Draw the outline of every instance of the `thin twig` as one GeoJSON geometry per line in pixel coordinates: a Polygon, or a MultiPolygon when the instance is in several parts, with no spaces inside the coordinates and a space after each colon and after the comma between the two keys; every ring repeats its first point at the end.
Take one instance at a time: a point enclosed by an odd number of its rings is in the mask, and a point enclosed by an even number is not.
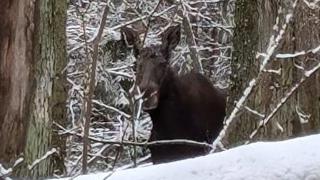
{"type": "Polygon", "coordinates": [[[189,15],[183,3],[184,2],[181,2],[181,6],[182,6],[184,10],[183,13],[183,27],[185,31],[187,38],[187,43],[190,50],[190,56],[192,60],[192,63],[193,67],[197,72],[204,73],[202,65],[199,59],[199,58],[196,39],[192,29],[192,26],[190,20],[189,15]]]}
{"type": "Polygon", "coordinates": [[[118,148],[115,158],[115,161],[114,159],[113,164],[111,170],[113,171],[116,165],[117,160],[118,161],[120,154],[120,152],[123,148],[123,144],[126,132],[128,128],[129,124],[128,123],[122,135],[120,145],[118,148]]]}
{"type": "Polygon", "coordinates": [[[92,108],[92,98],[95,86],[96,69],[98,57],[98,53],[99,43],[100,42],[104,27],[105,27],[106,23],[107,15],[109,11],[109,9],[108,5],[106,5],[104,10],[99,29],[97,37],[93,40],[94,45],[93,46],[92,68],[91,67],[90,79],[89,90],[87,98],[86,118],[84,130],[83,149],[82,174],[86,174],[87,172],[87,159],[89,140],[89,132],[90,120],[92,108]]]}
{"type": "MultiPolygon", "coordinates": [[[[145,15],[129,21],[125,22],[115,26],[111,27],[110,30],[116,30],[121,28],[122,27],[138,22],[145,19],[149,18],[151,14],[147,15],[145,15]]],[[[157,17],[162,15],[169,11],[177,6],[178,5],[173,5],[168,8],[164,10],[159,13],[155,13],[151,16],[153,17],[157,17]]]]}
{"type": "MultiPolygon", "coordinates": [[[[187,145],[200,146],[210,148],[212,148],[212,145],[209,144],[204,142],[199,142],[191,140],[183,139],[164,140],[153,141],[149,142],[137,142],[125,141],[121,142],[121,141],[108,140],[92,137],[89,136],[88,139],[94,142],[97,142],[105,144],[109,144],[114,145],[112,144],[120,145],[124,144],[122,145],[134,146],[132,145],[139,146],[156,146],[166,144],[183,144],[187,145]]],[[[54,124],[55,125],[63,131],[64,131],[63,134],[66,134],[78,136],[78,137],[83,138],[83,136],[82,134],[71,131],[69,131],[57,123],[55,121],[54,124]]]]}

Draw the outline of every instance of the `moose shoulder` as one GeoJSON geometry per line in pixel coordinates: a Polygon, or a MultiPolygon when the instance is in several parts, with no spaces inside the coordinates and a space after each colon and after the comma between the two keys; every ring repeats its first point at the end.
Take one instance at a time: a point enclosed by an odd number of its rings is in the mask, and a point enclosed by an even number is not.
{"type": "MultiPolygon", "coordinates": [[[[122,34],[129,45],[133,45],[134,51],[138,62],[137,74],[139,87],[144,94],[144,98],[143,109],[150,114],[153,126],[149,141],[160,140],[185,139],[201,142],[211,143],[217,137],[223,126],[223,121],[225,114],[225,97],[216,89],[213,86],[208,79],[199,73],[193,72],[183,75],[178,75],[169,65],[170,52],[176,47],[180,39],[180,26],[175,26],[168,28],[162,35],[162,44],[140,49],[137,44],[139,35],[134,31],[128,28],[122,28],[122,34]]],[[[184,144],[169,144],[167,145],[159,145],[150,147],[152,161],[156,164],[166,162],[208,154],[208,149],[204,147],[184,144]]]]}

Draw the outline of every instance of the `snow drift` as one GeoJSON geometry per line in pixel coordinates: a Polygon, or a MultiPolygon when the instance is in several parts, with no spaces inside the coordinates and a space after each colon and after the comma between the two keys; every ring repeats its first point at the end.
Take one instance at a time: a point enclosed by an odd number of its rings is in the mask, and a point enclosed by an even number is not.
{"type": "Polygon", "coordinates": [[[192,159],[163,164],[118,171],[111,173],[100,173],[89,175],[85,175],[74,178],[76,180],[100,180],[104,179],[111,180],[243,180],[241,179],[250,180],[320,180],[320,134],[277,142],[259,142],[234,148],[226,151],[192,159]]]}

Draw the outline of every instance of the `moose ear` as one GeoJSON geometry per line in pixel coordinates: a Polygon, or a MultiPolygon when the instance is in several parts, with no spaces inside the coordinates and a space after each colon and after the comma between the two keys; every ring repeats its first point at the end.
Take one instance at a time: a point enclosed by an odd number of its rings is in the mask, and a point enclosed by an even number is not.
{"type": "Polygon", "coordinates": [[[136,58],[139,54],[140,39],[139,36],[138,32],[137,32],[130,28],[126,27],[122,27],[121,30],[121,38],[128,47],[132,47],[133,49],[134,55],[136,58]]]}
{"type": "Polygon", "coordinates": [[[170,53],[170,50],[172,50],[179,44],[180,38],[180,33],[181,35],[180,29],[180,25],[176,25],[178,26],[172,26],[167,29],[162,35],[162,49],[163,49],[165,53],[170,53]]]}

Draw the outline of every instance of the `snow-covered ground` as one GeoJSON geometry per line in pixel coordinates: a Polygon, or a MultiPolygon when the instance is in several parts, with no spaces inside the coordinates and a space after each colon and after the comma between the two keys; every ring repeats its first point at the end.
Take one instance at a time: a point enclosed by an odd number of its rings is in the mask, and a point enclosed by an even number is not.
{"type": "Polygon", "coordinates": [[[313,135],[280,142],[260,142],[235,148],[230,150],[201,157],[175,162],[126,170],[122,170],[112,173],[99,173],[81,176],[74,178],[76,180],[100,180],[104,179],[111,180],[320,180],[320,134],[318,135],[313,135]]]}

